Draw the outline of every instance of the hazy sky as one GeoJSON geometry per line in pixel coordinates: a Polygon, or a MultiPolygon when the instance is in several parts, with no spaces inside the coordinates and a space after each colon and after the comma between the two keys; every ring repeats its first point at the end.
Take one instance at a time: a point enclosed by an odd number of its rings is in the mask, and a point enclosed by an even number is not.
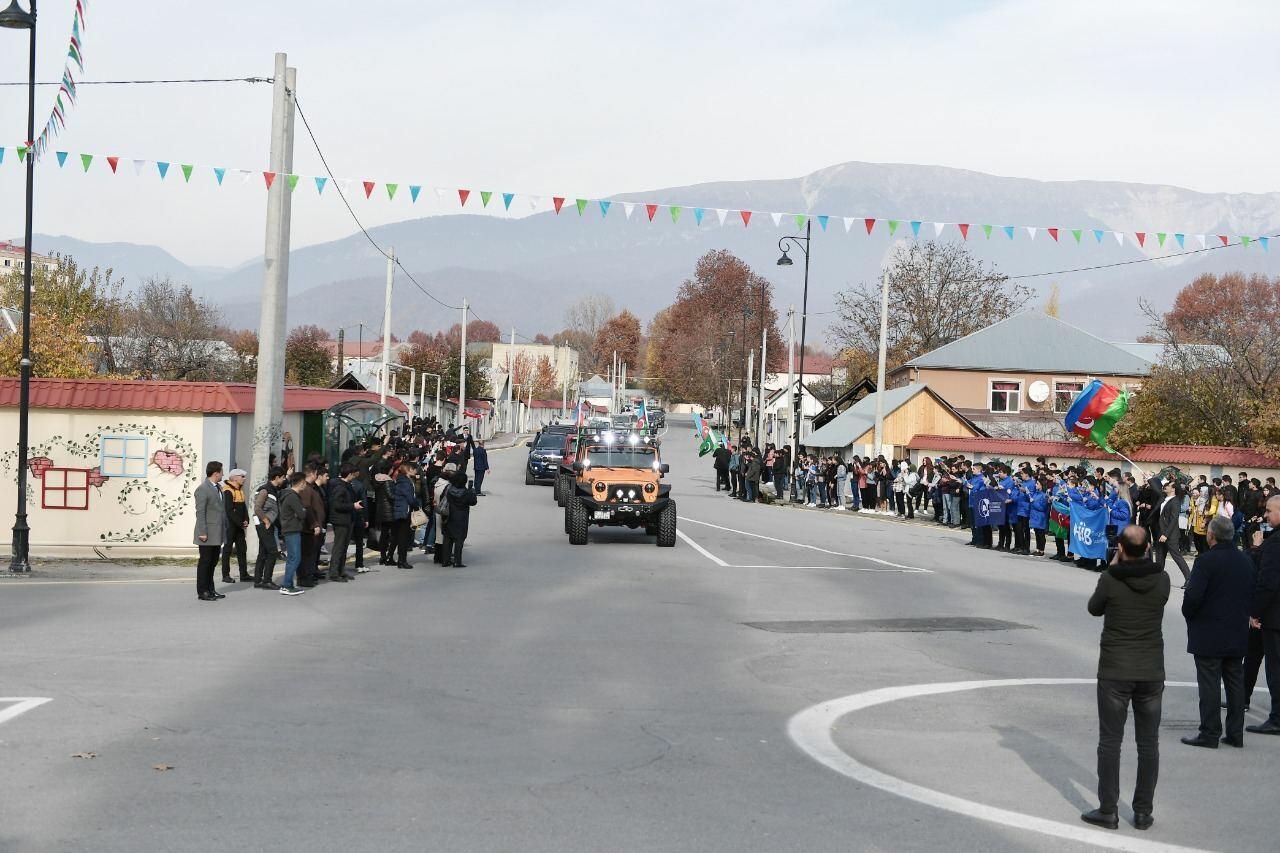
{"type": "MultiPolygon", "coordinates": [[[[1264,192],[1280,188],[1280,113],[1274,107],[1280,23],[1273,3],[1061,2],[700,2],[487,2],[276,0],[93,0],[84,37],[85,79],[271,75],[273,52],[283,49],[299,73],[299,98],[338,176],[586,197],[712,180],[790,177],[849,160],[937,164],[1028,178],[1121,180],[1173,184],[1208,191],[1264,192]]],[[[262,252],[264,197],[259,181],[216,188],[210,173],[139,180],[122,164],[119,177],[95,164],[89,176],[59,172],[51,155],[38,171],[36,231],[95,240],[160,244],[188,263],[234,265],[262,252]]],[[[256,169],[267,169],[271,87],[269,85],[85,86],[54,149],[256,169]]],[[[335,194],[317,198],[300,186],[294,204],[294,246],[345,236],[354,229],[335,194]]],[[[69,32],[72,0],[42,0],[39,77],[57,80],[69,32]]],[[[0,167],[0,239],[22,234],[22,175],[11,150],[0,167]]],[[[412,208],[405,194],[393,204],[358,202],[368,225],[458,209],[426,195],[412,208]]],[[[0,86],[0,144],[10,148],[25,134],[25,89],[0,86]]],[[[0,30],[0,82],[25,79],[25,35],[0,30]]],[[[299,123],[294,171],[319,175],[320,165],[299,123]]],[[[40,89],[37,124],[47,116],[54,90],[40,89]]]]}

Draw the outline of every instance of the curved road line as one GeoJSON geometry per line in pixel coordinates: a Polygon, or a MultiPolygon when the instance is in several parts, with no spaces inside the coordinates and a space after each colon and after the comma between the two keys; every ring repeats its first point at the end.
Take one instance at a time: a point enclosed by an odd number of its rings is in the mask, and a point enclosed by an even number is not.
{"type": "MultiPolygon", "coordinates": [[[[1038,685],[1096,685],[1095,679],[1055,678],[1028,678],[908,685],[872,690],[820,703],[797,713],[788,723],[788,735],[799,748],[812,758],[838,773],[881,790],[936,808],[985,821],[1109,849],[1139,853],[1207,853],[1199,849],[1119,835],[1114,832],[1090,829],[1084,824],[1068,824],[983,804],[914,784],[874,769],[858,761],[837,746],[832,736],[832,728],[839,719],[855,711],[903,699],[980,689],[1038,685]]],[[[1167,682],[1166,687],[1196,687],[1192,682],[1167,682]]]]}
{"type": "Polygon", "coordinates": [[[17,703],[0,710],[0,725],[20,715],[52,700],[51,698],[29,697],[0,697],[0,703],[17,703]]]}

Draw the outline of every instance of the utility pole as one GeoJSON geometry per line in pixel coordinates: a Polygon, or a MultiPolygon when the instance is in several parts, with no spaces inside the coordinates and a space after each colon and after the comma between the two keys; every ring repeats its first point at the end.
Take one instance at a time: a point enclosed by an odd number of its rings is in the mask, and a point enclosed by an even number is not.
{"type": "Polygon", "coordinates": [[[274,60],[274,81],[269,166],[278,177],[267,190],[267,202],[263,284],[260,301],[259,344],[255,393],[254,428],[250,466],[253,482],[266,480],[270,457],[283,437],[284,381],[291,209],[291,194],[282,176],[292,174],[296,80],[296,69],[288,67],[286,53],[276,53],[274,60]]]}
{"type": "Polygon", "coordinates": [[[387,260],[386,284],[385,288],[382,351],[382,375],[380,385],[380,403],[385,406],[389,379],[390,346],[391,332],[391,317],[395,260],[394,247],[388,247],[387,260]]]}
{"type": "Polygon", "coordinates": [[[513,325],[510,332],[510,341],[508,355],[508,390],[506,403],[507,407],[507,423],[509,432],[515,432],[516,426],[513,405],[513,396],[515,344],[516,331],[513,325]]]}
{"type": "Polygon", "coordinates": [[[460,430],[465,424],[466,378],[467,360],[466,354],[467,348],[467,321],[469,306],[465,297],[462,304],[461,343],[459,383],[458,426],[460,430]]]}
{"type": "Polygon", "coordinates": [[[759,377],[759,396],[757,438],[757,444],[763,442],[765,431],[765,394],[767,351],[767,329],[762,329],[762,344],[759,377]]]}
{"type": "Polygon", "coordinates": [[[884,401],[886,362],[886,346],[888,325],[889,271],[887,267],[882,274],[882,284],[879,345],[878,350],[876,405],[874,434],[875,448],[871,454],[873,458],[881,454],[884,435],[884,401]]]}
{"type": "MultiPolygon", "coordinates": [[[[747,372],[744,387],[744,401],[743,424],[744,431],[748,431],[751,424],[751,413],[753,392],[752,387],[753,383],[754,363],[754,349],[752,349],[748,356],[747,372]]],[[[757,434],[756,441],[758,447],[759,437],[757,434]]]]}
{"type": "MultiPolygon", "coordinates": [[[[794,316],[795,312],[794,305],[788,305],[788,368],[786,393],[789,399],[794,392],[793,387],[795,383],[794,365],[795,357],[795,327],[794,316]]],[[[797,447],[794,438],[798,432],[793,428],[788,430],[790,442],[792,460],[796,459],[797,447]]],[[[792,471],[788,471],[788,475],[794,474],[792,471]]]]}
{"type": "Polygon", "coordinates": [[[344,372],[343,366],[344,364],[344,348],[345,328],[338,329],[337,344],[337,360],[335,374],[335,379],[341,379],[344,372]]]}

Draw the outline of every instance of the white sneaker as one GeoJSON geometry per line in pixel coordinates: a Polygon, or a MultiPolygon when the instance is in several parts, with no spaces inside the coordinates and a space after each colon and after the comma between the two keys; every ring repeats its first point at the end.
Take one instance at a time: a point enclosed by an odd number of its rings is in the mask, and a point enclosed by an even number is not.
{"type": "Polygon", "coordinates": [[[300,589],[284,587],[280,587],[280,593],[287,596],[300,595],[305,593],[305,590],[300,590],[300,589]]]}
{"type": "Polygon", "coordinates": [[[833,508],[839,511],[844,511],[845,507],[842,505],[837,505],[837,506],[833,508]]]}
{"type": "Polygon", "coordinates": [[[811,502],[806,504],[807,507],[813,508],[817,506],[816,503],[811,502]]]}
{"type": "Polygon", "coordinates": [[[364,567],[360,567],[355,570],[359,574],[370,573],[371,569],[364,567]]]}

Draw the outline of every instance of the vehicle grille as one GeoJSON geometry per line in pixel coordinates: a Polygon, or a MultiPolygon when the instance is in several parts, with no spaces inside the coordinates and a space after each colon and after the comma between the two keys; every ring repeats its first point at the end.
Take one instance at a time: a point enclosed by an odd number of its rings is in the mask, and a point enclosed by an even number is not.
{"type": "Polygon", "coordinates": [[[625,501],[643,501],[643,484],[630,483],[632,484],[610,484],[607,489],[606,494],[607,499],[611,502],[625,501]],[[627,495],[633,489],[635,493],[635,498],[628,498],[627,495]],[[618,495],[621,491],[621,497],[618,495]]]}

